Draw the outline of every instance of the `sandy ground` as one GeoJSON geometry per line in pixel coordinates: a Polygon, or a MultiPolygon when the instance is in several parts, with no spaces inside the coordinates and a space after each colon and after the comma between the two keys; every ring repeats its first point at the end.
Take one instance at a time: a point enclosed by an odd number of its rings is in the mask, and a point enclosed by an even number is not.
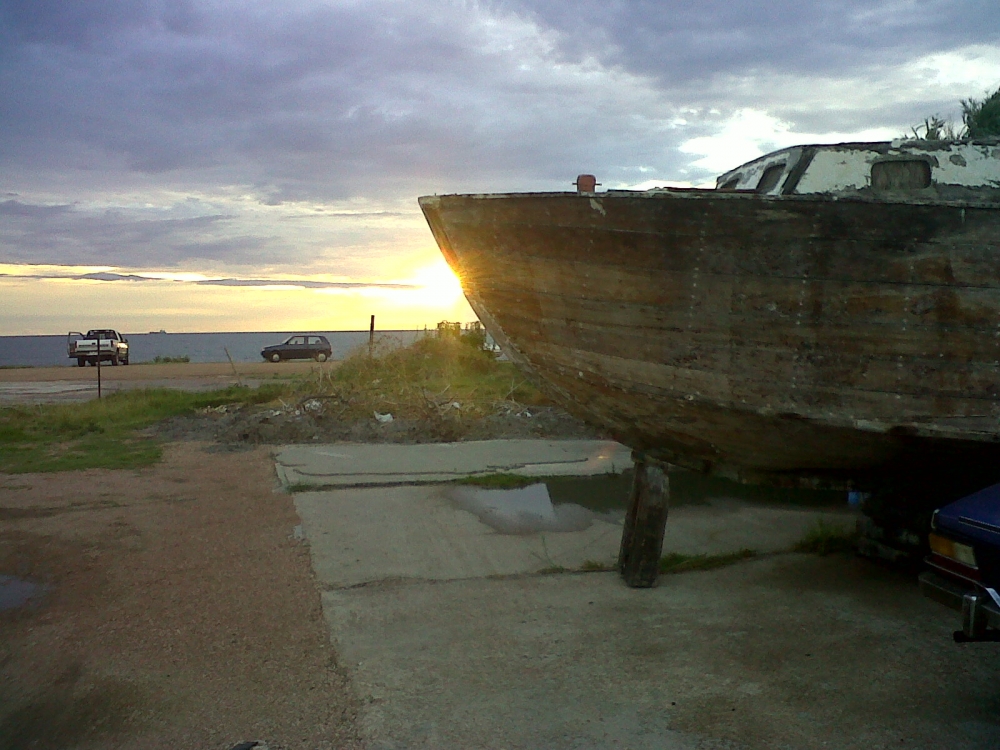
{"type": "Polygon", "coordinates": [[[268,451],[220,452],[202,443],[171,444],[161,465],[137,471],[92,471],[36,475],[0,475],[0,573],[45,583],[49,590],[31,605],[0,612],[0,748],[229,748],[243,740],[265,740],[272,748],[348,748],[357,746],[353,726],[357,705],[328,640],[307,548],[294,532],[299,522],[289,496],[278,492],[268,451]]]}

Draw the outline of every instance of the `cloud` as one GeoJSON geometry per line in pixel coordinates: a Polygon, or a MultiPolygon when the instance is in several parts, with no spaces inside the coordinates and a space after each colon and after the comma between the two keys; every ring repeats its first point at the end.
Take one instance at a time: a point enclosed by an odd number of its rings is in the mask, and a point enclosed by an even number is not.
{"type": "Polygon", "coordinates": [[[608,65],[620,65],[632,72],[654,76],[670,87],[685,81],[705,81],[721,73],[764,71],[805,76],[837,74],[854,77],[874,67],[896,66],[920,56],[971,44],[994,44],[1000,35],[1000,6],[990,0],[892,0],[874,5],[868,0],[830,0],[826,2],[775,0],[765,3],[735,3],[730,0],[703,0],[695,4],[678,0],[580,0],[573,2],[551,2],[547,0],[519,0],[501,5],[515,8],[546,27],[560,32],[559,48],[564,58],[575,62],[592,56],[608,65]]]}
{"type": "Polygon", "coordinates": [[[410,284],[388,283],[350,282],[330,282],[310,280],[282,279],[241,279],[230,278],[226,279],[215,279],[192,282],[199,285],[216,286],[243,287],[291,287],[311,289],[417,289],[416,285],[410,284]]]}
{"type": "MultiPolygon", "coordinates": [[[[803,143],[836,143],[850,140],[873,141],[890,140],[899,133],[885,128],[873,128],[865,131],[849,133],[828,132],[820,134],[793,130],[792,124],[758,110],[748,108],[736,111],[722,125],[721,129],[712,135],[693,138],[679,145],[679,150],[700,157],[692,164],[716,175],[773,150],[803,143]]],[[[715,187],[712,181],[707,187],[715,187]]]]}
{"type": "Polygon", "coordinates": [[[683,3],[678,0],[370,0],[366,2],[123,0],[0,0],[0,188],[10,194],[0,205],[0,261],[175,269],[246,278],[324,273],[351,278],[397,279],[400,260],[436,252],[414,198],[427,193],[570,189],[575,174],[592,171],[606,187],[672,183],[699,184],[770,148],[799,142],[901,133],[930,113],[953,114],[959,100],[1000,84],[1000,5],[984,0],[897,0],[876,5],[859,0],[683,3]]]}
{"type": "Polygon", "coordinates": [[[331,273],[382,279],[399,277],[397,263],[385,261],[400,249],[421,245],[431,250],[432,242],[418,208],[403,210],[364,211],[364,202],[357,203],[352,211],[332,210],[322,205],[305,211],[301,204],[262,206],[251,196],[197,198],[169,196],[163,205],[107,202],[48,205],[19,200],[0,203],[0,261],[16,263],[123,267],[141,269],[179,269],[215,276],[227,275],[331,273]]]}
{"type": "Polygon", "coordinates": [[[365,289],[409,290],[421,288],[417,284],[374,282],[354,282],[320,281],[315,279],[263,278],[244,279],[236,278],[206,279],[166,278],[162,275],[125,274],[103,271],[78,274],[42,273],[0,273],[0,278],[11,279],[21,279],[117,282],[165,282],[203,286],[338,290],[365,289]]]}
{"type": "Polygon", "coordinates": [[[66,205],[34,205],[23,203],[14,199],[10,199],[0,203],[0,217],[6,216],[11,217],[24,217],[48,219],[66,212],[70,210],[70,206],[66,205]]]}

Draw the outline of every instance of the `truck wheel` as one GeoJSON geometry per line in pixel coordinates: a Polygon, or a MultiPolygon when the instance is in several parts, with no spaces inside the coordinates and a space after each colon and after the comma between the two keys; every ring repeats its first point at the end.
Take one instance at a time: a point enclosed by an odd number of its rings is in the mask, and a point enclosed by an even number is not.
{"type": "Polygon", "coordinates": [[[122,364],[126,366],[129,365],[129,359],[127,355],[122,361],[122,364]]]}
{"type": "Polygon", "coordinates": [[[111,362],[112,366],[118,366],[120,361],[118,356],[114,354],[111,358],[111,362]]]}
{"type": "Polygon", "coordinates": [[[86,365],[86,359],[82,357],[78,357],[77,359],[77,363],[79,367],[85,367],[86,365]]]}
{"type": "Polygon", "coordinates": [[[315,357],[316,361],[321,363],[326,361],[327,359],[327,355],[323,352],[318,352],[315,357]]]}
{"type": "Polygon", "coordinates": [[[271,354],[269,358],[271,362],[277,363],[281,361],[281,355],[275,352],[271,354]]]}

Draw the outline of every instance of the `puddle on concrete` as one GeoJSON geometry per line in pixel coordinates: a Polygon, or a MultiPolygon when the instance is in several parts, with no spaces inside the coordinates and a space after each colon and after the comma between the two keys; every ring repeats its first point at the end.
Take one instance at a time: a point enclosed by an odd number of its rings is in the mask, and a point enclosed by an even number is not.
{"type": "Polygon", "coordinates": [[[809,508],[847,507],[847,492],[840,490],[822,490],[779,488],[762,485],[742,484],[731,480],[690,471],[677,470],[670,473],[670,507],[678,507],[684,505],[704,505],[720,499],[733,499],[756,504],[774,505],[809,508]]]}
{"type": "Polygon", "coordinates": [[[558,504],[575,504],[601,515],[610,516],[620,522],[624,517],[631,489],[633,474],[632,470],[616,475],[603,475],[592,477],[552,477],[545,480],[552,502],[558,504]]]}
{"type": "Polygon", "coordinates": [[[539,532],[569,532],[586,530],[600,515],[576,503],[554,503],[546,483],[539,482],[519,489],[484,489],[472,486],[450,487],[445,494],[456,506],[474,514],[485,524],[503,534],[527,534],[539,532]]]}
{"type": "Polygon", "coordinates": [[[0,575],[0,612],[19,608],[38,598],[45,593],[46,587],[26,580],[7,575],[0,575]]]}
{"type": "MultiPolygon", "coordinates": [[[[525,534],[538,532],[583,531],[596,520],[619,525],[623,522],[629,501],[633,472],[627,471],[621,474],[592,477],[555,477],[518,489],[489,489],[472,486],[451,487],[445,494],[458,507],[473,513],[485,524],[503,534],[525,534]]],[[[733,500],[756,504],[819,508],[843,507],[846,503],[846,492],[788,489],[749,485],[687,471],[673,471],[670,475],[670,508],[694,505],[709,505],[733,500]]]]}

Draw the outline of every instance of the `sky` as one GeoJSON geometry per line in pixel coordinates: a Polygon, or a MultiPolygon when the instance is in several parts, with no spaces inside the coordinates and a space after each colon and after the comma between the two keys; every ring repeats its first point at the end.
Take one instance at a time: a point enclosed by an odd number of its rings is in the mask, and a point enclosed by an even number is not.
{"type": "Polygon", "coordinates": [[[0,0],[0,335],[45,334],[107,326],[126,331],[366,330],[372,313],[381,329],[418,328],[445,320],[474,320],[417,207],[417,196],[436,193],[571,190],[577,173],[595,173],[605,189],[714,184],[715,175],[771,150],[793,144],[895,139],[934,113],[958,121],[961,99],[983,96],[1000,86],[1000,4],[993,0],[758,0],[479,0],[238,0],[0,0]]]}

